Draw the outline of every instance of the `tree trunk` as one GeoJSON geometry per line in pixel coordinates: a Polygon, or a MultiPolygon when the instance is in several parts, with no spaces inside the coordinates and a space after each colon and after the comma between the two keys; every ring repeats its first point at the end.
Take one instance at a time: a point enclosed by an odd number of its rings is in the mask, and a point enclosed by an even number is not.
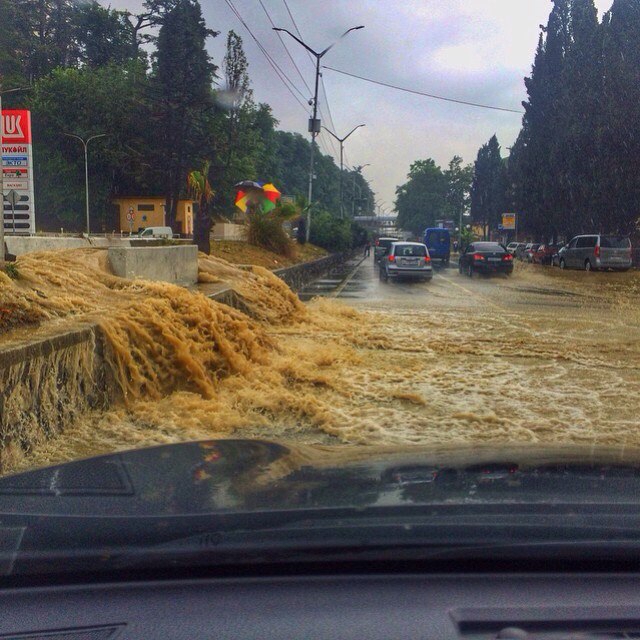
{"type": "Polygon", "coordinates": [[[202,203],[198,208],[194,232],[194,239],[199,251],[206,253],[208,256],[211,252],[210,241],[211,219],[208,212],[208,207],[206,203],[202,203]]]}

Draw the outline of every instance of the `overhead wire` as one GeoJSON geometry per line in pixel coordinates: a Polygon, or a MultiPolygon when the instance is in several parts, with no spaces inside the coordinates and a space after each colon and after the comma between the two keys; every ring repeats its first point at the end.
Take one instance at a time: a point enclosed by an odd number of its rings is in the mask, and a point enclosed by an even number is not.
{"type": "Polygon", "coordinates": [[[275,72],[288,90],[301,107],[307,112],[308,110],[308,105],[304,104],[295,93],[294,90],[304,99],[304,95],[291,80],[270,55],[266,49],[248,25],[234,5],[232,0],[224,0],[234,14],[242,24],[250,35],[275,72]]]}
{"type": "Polygon", "coordinates": [[[333,71],[340,74],[355,78],[374,84],[383,86],[397,90],[438,100],[474,107],[511,113],[518,114],[523,114],[523,111],[509,108],[472,102],[438,95],[407,88],[366,77],[328,66],[323,65],[323,68],[333,71]]]}
{"type": "MultiPolygon", "coordinates": [[[[318,103],[318,110],[322,119],[326,119],[330,125],[332,130],[335,132],[335,124],[330,110],[326,88],[324,84],[324,79],[320,75],[322,89],[324,93],[325,103],[326,104],[329,118],[325,118],[321,105],[318,103]]],[[[302,40],[304,39],[287,1],[288,0],[283,0],[284,5],[298,37],[302,40]]],[[[333,151],[333,156],[336,161],[339,156],[339,151],[333,138],[334,137],[329,136],[329,143],[333,151]]],[[[315,69],[315,61],[310,52],[305,50],[315,69]]]]}

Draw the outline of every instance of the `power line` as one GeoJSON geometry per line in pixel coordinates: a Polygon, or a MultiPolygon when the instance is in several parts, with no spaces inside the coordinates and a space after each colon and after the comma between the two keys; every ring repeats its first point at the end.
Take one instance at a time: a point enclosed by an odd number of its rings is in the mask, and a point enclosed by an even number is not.
{"type": "MultiPolygon", "coordinates": [[[[288,0],[283,0],[284,5],[292,23],[295,31],[300,39],[304,39],[287,1],[288,0]]],[[[330,123],[332,130],[335,130],[335,126],[330,109],[325,85],[322,76],[320,76],[321,80],[321,85],[324,93],[328,114],[329,115],[328,122],[330,123]]],[[[334,141],[331,136],[329,139],[329,143],[333,152],[334,159],[338,158],[339,152],[334,141]]],[[[315,68],[316,63],[309,51],[305,51],[315,68]]],[[[322,119],[325,119],[324,116],[321,105],[318,103],[318,110],[322,119]]]]}
{"type": "Polygon", "coordinates": [[[252,31],[246,22],[242,17],[239,12],[233,4],[231,0],[225,0],[229,7],[248,32],[275,72],[288,90],[301,107],[307,112],[307,105],[304,104],[294,92],[293,90],[297,91],[304,99],[304,95],[296,86],[272,58],[265,48],[252,31]]]}
{"type": "Polygon", "coordinates": [[[375,84],[405,92],[453,103],[480,108],[518,114],[523,114],[523,111],[507,108],[466,101],[437,95],[406,88],[361,76],[348,72],[323,65],[323,68],[351,77],[375,84]]]}
{"type": "MultiPolygon", "coordinates": [[[[300,70],[288,48],[280,32],[276,31],[276,34],[285,50],[290,60],[305,86],[310,94],[313,93],[300,70]]],[[[276,28],[276,26],[265,6],[263,0],[258,0],[272,27],[276,28]]]]}

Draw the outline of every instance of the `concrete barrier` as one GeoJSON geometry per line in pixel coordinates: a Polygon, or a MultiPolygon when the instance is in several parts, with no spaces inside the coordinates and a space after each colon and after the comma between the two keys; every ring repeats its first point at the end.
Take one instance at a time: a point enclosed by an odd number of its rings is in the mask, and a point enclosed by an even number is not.
{"type": "Polygon", "coordinates": [[[196,284],[198,277],[198,250],[196,245],[185,245],[181,246],[149,247],[110,247],[108,251],[109,260],[113,273],[118,276],[131,279],[143,279],[181,284],[196,284]]]}
{"type": "Polygon", "coordinates": [[[333,269],[339,266],[352,257],[352,252],[332,254],[320,259],[305,263],[301,263],[293,266],[275,270],[274,273],[291,287],[295,291],[297,291],[313,281],[321,277],[333,269]]]}
{"type": "Polygon", "coordinates": [[[18,256],[28,253],[55,250],[85,248],[107,248],[113,246],[130,246],[131,242],[128,238],[116,237],[92,237],[88,239],[85,237],[65,237],[43,236],[15,236],[5,235],[5,243],[8,253],[18,256]]]}

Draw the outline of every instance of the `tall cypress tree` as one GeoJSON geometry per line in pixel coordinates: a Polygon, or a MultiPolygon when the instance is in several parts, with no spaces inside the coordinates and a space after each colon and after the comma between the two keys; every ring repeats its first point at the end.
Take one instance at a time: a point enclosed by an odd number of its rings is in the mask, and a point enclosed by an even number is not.
{"type": "Polygon", "coordinates": [[[158,161],[166,186],[166,204],[167,224],[176,229],[177,202],[185,186],[187,170],[200,164],[203,142],[206,137],[206,126],[213,106],[211,88],[216,68],[211,62],[205,47],[207,37],[215,34],[206,27],[199,2],[195,0],[177,0],[163,18],[157,42],[155,81],[158,103],[157,122],[161,156],[158,161]]]}
{"type": "Polygon", "coordinates": [[[474,173],[471,191],[471,214],[474,222],[483,226],[485,230],[483,235],[488,236],[491,229],[496,229],[501,220],[500,215],[505,212],[507,204],[507,181],[506,168],[501,155],[501,149],[497,138],[494,134],[488,142],[480,148],[474,167],[474,173]]]}
{"type": "Polygon", "coordinates": [[[604,115],[601,132],[601,189],[608,201],[607,213],[609,230],[625,233],[633,231],[636,227],[640,209],[640,175],[637,170],[640,163],[640,131],[638,127],[640,120],[640,3],[636,0],[614,0],[611,10],[604,16],[602,27],[603,39],[603,94],[602,107],[604,115]]]}

